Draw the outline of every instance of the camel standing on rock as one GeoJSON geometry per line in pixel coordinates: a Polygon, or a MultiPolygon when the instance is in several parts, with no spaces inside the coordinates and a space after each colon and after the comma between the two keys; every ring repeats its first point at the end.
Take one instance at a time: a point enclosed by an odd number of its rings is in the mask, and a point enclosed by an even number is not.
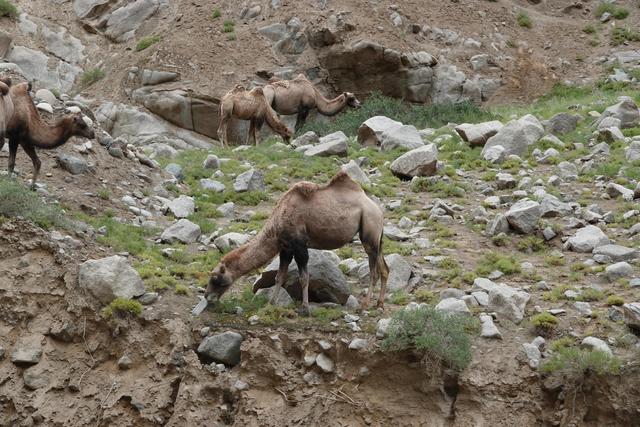
{"type": "Polygon", "coordinates": [[[10,78],[2,78],[0,81],[0,150],[4,144],[4,140],[8,124],[14,112],[14,106],[11,97],[9,93],[10,87],[12,83],[10,78]]]}
{"type": "MultiPolygon", "coordinates": [[[[14,105],[14,113],[7,127],[7,135],[9,139],[9,149],[8,172],[10,177],[13,173],[18,146],[20,145],[31,159],[34,167],[31,189],[34,190],[40,169],[41,163],[34,148],[47,149],[56,148],[64,144],[73,136],[79,136],[91,139],[95,139],[95,133],[87,124],[84,119],[82,113],[70,114],[63,117],[52,127],[44,123],[35,107],[29,94],[31,87],[30,83],[22,83],[10,87],[9,93],[14,105]]],[[[0,142],[0,150],[4,144],[4,138],[0,142]]]]}
{"type": "Polygon", "coordinates": [[[340,248],[351,241],[358,232],[369,260],[371,283],[363,307],[368,306],[377,278],[381,278],[381,290],[377,305],[383,307],[389,270],[384,258],[382,248],[383,226],[383,212],[345,172],[341,171],[327,185],[321,186],[308,182],[297,183],[280,198],[273,212],[257,236],[248,243],[224,256],[217,267],[212,272],[205,295],[208,300],[211,295],[219,299],[238,278],[266,264],[279,254],[279,268],[276,275],[275,286],[271,301],[276,301],[281,288],[286,279],[289,264],[295,259],[302,282],[303,304],[303,313],[309,314],[309,301],[308,297],[309,275],[307,268],[309,257],[308,248],[330,250],[340,248]]]}
{"type": "Polygon", "coordinates": [[[220,122],[217,133],[220,140],[223,146],[228,146],[227,130],[228,122],[233,118],[250,121],[250,127],[247,136],[246,144],[248,145],[252,136],[256,146],[259,144],[257,133],[261,128],[265,121],[277,134],[281,135],[286,142],[288,142],[292,134],[285,124],[280,121],[277,115],[269,105],[266,100],[262,88],[257,88],[247,91],[241,85],[237,85],[220,100],[220,122]]]}
{"type": "Polygon", "coordinates": [[[300,74],[292,80],[277,80],[271,79],[268,84],[264,87],[264,93],[267,100],[274,110],[281,115],[288,115],[297,114],[295,129],[296,133],[302,127],[310,111],[315,108],[322,114],[326,116],[333,116],[339,113],[348,106],[355,108],[359,108],[361,104],[352,92],[345,92],[333,99],[329,100],[324,97],[316,88],[303,74],[300,74]]]}

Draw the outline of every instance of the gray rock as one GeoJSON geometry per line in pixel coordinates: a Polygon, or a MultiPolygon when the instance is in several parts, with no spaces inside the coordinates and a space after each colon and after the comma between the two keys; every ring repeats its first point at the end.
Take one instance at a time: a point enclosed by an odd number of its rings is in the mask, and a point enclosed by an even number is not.
{"type": "Polygon", "coordinates": [[[568,114],[569,113],[558,113],[548,120],[548,130],[551,134],[556,135],[561,135],[572,132],[576,129],[577,123],[581,120],[580,116],[568,114]]]}
{"type": "Polygon", "coordinates": [[[164,242],[169,243],[180,242],[186,244],[193,243],[197,241],[201,234],[201,230],[200,226],[186,219],[180,219],[162,232],[160,239],[164,242]]]}
{"type": "Polygon", "coordinates": [[[362,185],[370,185],[371,183],[370,179],[354,160],[350,160],[349,163],[345,164],[340,168],[348,174],[350,178],[362,185]]]}
{"type": "Polygon", "coordinates": [[[308,131],[299,137],[293,140],[291,144],[294,147],[311,146],[316,145],[320,142],[320,138],[316,133],[312,131],[308,131]]]}
{"type": "Polygon", "coordinates": [[[496,185],[498,190],[503,190],[512,188],[516,188],[517,182],[511,174],[507,173],[498,173],[496,176],[496,185]]]}
{"type": "Polygon", "coordinates": [[[480,314],[481,330],[481,337],[485,338],[496,339],[502,339],[502,336],[498,329],[495,325],[491,316],[484,314],[480,314]]]}
{"type": "Polygon", "coordinates": [[[621,120],[613,117],[606,117],[599,121],[598,126],[597,124],[597,129],[600,130],[611,128],[620,128],[622,123],[621,120]]]}
{"type": "Polygon", "coordinates": [[[36,82],[41,86],[49,88],[53,88],[63,91],[68,91],[72,88],[76,78],[83,70],[79,67],[62,60],[51,60],[51,64],[56,64],[55,68],[50,69],[49,64],[50,58],[42,52],[24,47],[20,46],[14,46],[7,56],[7,61],[14,64],[20,70],[22,75],[30,81],[36,82]]]}
{"type": "Polygon", "coordinates": [[[286,289],[281,288],[279,292],[278,297],[275,301],[271,301],[275,288],[276,287],[266,288],[258,289],[255,295],[258,296],[263,295],[267,297],[270,303],[276,306],[283,307],[288,307],[294,304],[294,301],[288,293],[286,289]]]}
{"type": "MultiPolygon", "coordinates": [[[[597,131],[597,140],[604,143],[613,143],[617,141],[624,141],[625,139],[624,135],[621,130],[617,127],[611,127],[607,128],[602,128],[597,131]]],[[[607,152],[602,154],[608,154],[607,152]]]]}
{"type": "Polygon", "coordinates": [[[469,124],[467,123],[456,126],[455,130],[465,142],[467,142],[472,146],[484,146],[488,139],[497,134],[499,130],[504,126],[500,121],[491,121],[477,124],[469,124]]]}
{"type": "Polygon", "coordinates": [[[146,292],[146,293],[139,297],[138,300],[141,304],[146,305],[150,305],[157,301],[160,295],[156,292],[146,292]]]}
{"type": "Polygon", "coordinates": [[[348,347],[349,349],[356,350],[360,350],[366,348],[368,344],[368,340],[367,339],[357,338],[353,338],[348,347]]]}
{"type": "Polygon", "coordinates": [[[57,101],[57,99],[52,92],[47,89],[40,89],[36,92],[35,97],[51,105],[55,105],[57,101]]]}
{"type": "Polygon", "coordinates": [[[223,192],[226,188],[224,184],[218,181],[206,178],[202,179],[200,179],[200,186],[205,190],[212,191],[218,193],[223,192]]]}
{"type": "Polygon", "coordinates": [[[232,202],[228,202],[219,206],[216,210],[218,212],[222,214],[222,216],[226,218],[233,217],[235,212],[235,204],[232,202]]]}
{"type": "Polygon", "coordinates": [[[219,160],[218,156],[210,154],[207,157],[203,162],[203,167],[206,169],[219,169],[221,164],[220,160],[219,160]]]}
{"type": "Polygon", "coordinates": [[[528,199],[522,199],[513,205],[505,215],[510,226],[518,232],[525,234],[533,233],[538,228],[538,222],[542,215],[542,210],[539,203],[528,199]]]}
{"type": "Polygon", "coordinates": [[[214,241],[215,246],[222,252],[225,253],[232,249],[236,248],[245,244],[250,240],[250,236],[246,234],[231,232],[218,237],[214,241]]]}
{"type": "Polygon", "coordinates": [[[122,370],[126,370],[130,369],[133,364],[133,363],[130,357],[126,354],[125,354],[117,361],[118,368],[122,370]]]}
{"type": "Polygon", "coordinates": [[[382,151],[389,151],[398,148],[402,148],[410,150],[416,149],[424,145],[422,138],[417,129],[411,125],[404,125],[402,126],[393,128],[385,131],[380,135],[381,147],[382,151]]]}
{"type": "Polygon", "coordinates": [[[398,157],[391,165],[391,170],[393,174],[399,177],[407,179],[419,176],[430,176],[436,173],[437,160],[438,150],[434,143],[414,149],[398,157]]]}
{"type": "Polygon", "coordinates": [[[578,170],[575,164],[568,162],[564,161],[559,163],[557,167],[558,172],[558,176],[565,181],[573,181],[577,180],[578,176],[578,170]]]}
{"type": "Polygon", "coordinates": [[[638,257],[638,252],[635,248],[630,248],[614,244],[609,244],[607,245],[603,245],[598,247],[593,250],[593,255],[602,255],[614,262],[625,261],[630,261],[638,257]]]}
{"type": "Polygon", "coordinates": [[[335,365],[333,361],[327,356],[323,353],[320,353],[316,358],[316,365],[326,373],[330,373],[334,371],[335,369],[335,365]]]}
{"type": "Polygon", "coordinates": [[[628,201],[632,201],[634,198],[634,191],[616,183],[611,182],[607,184],[606,189],[607,194],[613,198],[621,196],[624,200],[628,201]]]}
{"type": "Polygon", "coordinates": [[[636,302],[637,303],[628,303],[623,305],[624,322],[628,327],[636,330],[640,330],[640,303],[636,302]]]}
{"type": "Polygon", "coordinates": [[[136,0],[136,1],[125,5],[115,10],[110,14],[106,23],[106,28],[105,35],[109,38],[116,42],[124,42],[133,38],[137,29],[149,18],[155,14],[159,10],[160,6],[159,0],[136,0]]]}
{"type": "Polygon", "coordinates": [[[81,63],[86,58],[83,52],[85,48],[81,41],[67,32],[65,28],[60,28],[59,32],[53,31],[43,24],[41,32],[48,51],[58,58],[71,64],[81,63]]]}
{"type": "Polygon", "coordinates": [[[157,85],[163,83],[171,82],[177,80],[180,74],[173,72],[144,69],[141,74],[141,83],[144,85],[157,85]]]}
{"type": "Polygon", "coordinates": [[[399,254],[391,254],[384,257],[389,269],[389,275],[387,284],[389,291],[394,291],[404,289],[408,286],[412,271],[411,265],[399,254]]]}
{"type": "Polygon", "coordinates": [[[178,180],[181,181],[184,177],[182,166],[179,165],[175,163],[170,163],[165,167],[165,171],[169,173],[173,176],[178,180]]]}
{"type": "Polygon", "coordinates": [[[589,225],[576,231],[575,235],[568,239],[566,245],[567,249],[577,252],[582,252],[587,253],[591,252],[596,248],[610,243],[609,239],[600,228],[592,225],[589,225]]]}
{"type": "MultiPolygon", "coordinates": [[[[309,278],[309,300],[316,302],[330,302],[340,304],[345,304],[351,293],[345,277],[339,266],[340,258],[331,251],[325,251],[310,249],[308,266],[309,278]]],[[[295,300],[302,301],[302,293],[297,266],[293,261],[289,266],[285,288],[295,300]]],[[[265,269],[253,286],[254,292],[259,289],[272,287],[275,283],[275,278],[280,260],[276,257],[265,269]]]]}
{"type": "Polygon", "coordinates": [[[620,102],[607,108],[602,114],[596,123],[597,126],[604,118],[613,117],[621,120],[621,128],[628,128],[636,126],[640,123],[640,112],[635,102],[629,97],[624,96],[619,98],[620,102]]]}
{"type": "Polygon", "coordinates": [[[526,343],[522,345],[525,354],[528,360],[528,363],[531,369],[537,370],[539,366],[542,355],[538,347],[533,344],[526,343]]]}
{"type": "Polygon", "coordinates": [[[130,299],[143,295],[145,291],[143,282],[136,270],[133,269],[126,258],[117,255],[96,260],[89,260],[81,264],[79,270],[78,283],[80,287],[86,290],[103,304],[108,304],[113,300],[118,297],[130,299]]]}
{"type": "Polygon", "coordinates": [[[628,162],[633,162],[640,161],[640,141],[635,140],[637,141],[632,141],[629,146],[625,150],[625,157],[628,162]]]}
{"type": "Polygon", "coordinates": [[[519,119],[514,120],[508,123],[502,128],[492,137],[487,140],[482,152],[483,157],[489,148],[500,145],[505,149],[505,155],[510,155],[514,154],[520,156],[526,153],[528,147],[538,141],[544,134],[544,129],[536,117],[531,115],[527,115],[519,119]]]}
{"type": "Polygon", "coordinates": [[[459,289],[453,288],[447,288],[440,292],[440,299],[442,300],[451,298],[458,299],[463,299],[461,298],[467,294],[463,291],[459,289]]]}
{"type": "Polygon", "coordinates": [[[573,209],[571,205],[567,203],[562,202],[556,197],[550,194],[545,194],[540,201],[541,213],[542,211],[542,217],[562,217],[573,214],[573,209]]]}
{"type": "Polygon", "coordinates": [[[595,351],[600,351],[605,353],[611,356],[614,354],[606,342],[598,338],[590,336],[591,337],[585,337],[582,342],[582,345],[591,349],[595,351]]]}
{"type": "MultiPolygon", "coordinates": [[[[388,318],[378,319],[376,333],[376,337],[380,339],[385,337],[386,335],[392,319],[388,318]]],[[[640,327],[640,306],[639,308],[638,327],[640,327]]]]}
{"type": "Polygon", "coordinates": [[[38,364],[43,353],[42,340],[45,338],[41,335],[30,335],[28,336],[24,336],[19,338],[14,347],[14,349],[10,357],[11,362],[20,366],[28,366],[38,364]]]}
{"type": "Polygon", "coordinates": [[[605,269],[605,275],[610,282],[614,282],[621,278],[630,277],[633,273],[633,267],[626,262],[622,261],[608,266],[605,269]]]}
{"type": "Polygon", "coordinates": [[[475,299],[480,306],[485,307],[489,305],[488,293],[483,291],[476,291],[471,293],[471,294],[475,299]]]}
{"type": "Polygon", "coordinates": [[[524,317],[525,308],[530,298],[530,294],[526,292],[508,286],[503,284],[497,284],[485,278],[478,278],[474,280],[473,288],[477,290],[479,289],[488,292],[489,296],[487,309],[493,311],[504,316],[515,323],[521,322],[524,317]]]}
{"type": "Polygon", "coordinates": [[[586,317],[591,317],[592,313],[592,311],[590,303],[578,301],[574,303],[574,308],[581,314],[586,317]]]}
{"type": "Polygon", "coordinates": [[[382,139],[382,135],[403,126],[402,123],[383,116],[375,116],[365,121],[358,129],[358,143],[364,146],[377,146],[381,145],[382,139]]]}
{"type": "Polygon", "coordinates": [[[334,155],[343,157],[347,155],[348,151],[348,147],[347,143],[348,139],[346,135],[342,131],[338,131],[321,138],[318,144],[310,148],[304,152],[305,156],[310,157],[317,156],[321,157],[334,156],[334,155]]]}
{"type": "Polygon", "coordinates": [[[282,23],[277,23],[259,28],[258,32],[266,37],[273,42],[277,42],[284,39],[287,34],[287,26],[282,23]]]}
{"type": "Polygon", "coordinates": [[[35,366],[25,370],[23,374],[23,381],[26,388],[30,390],[35,390],[46,387],[48,386],[50,382],[49,377],[45,371],[39,367],[35,366]]]}
{"type": "Polygon", "coordinates": [[[439,302],[435,307],[436,310],[444,312],[448,314],[453,314],[469,316],[471,315],[471,313],[467,306],[465,302],[459,299],[455,298],[448,298],[439,302]]]}
{"type": "Polygon", "coordinates": [[[88,171],[88,165],[86,161],[82,159],[62,153],[57,155],[56,160],[58,164],[61,168],[74,175],[80,174],[84,173],[88,171]]]}
{"type": "Polygon", "coordinates": [[[237,365],[240,361],[240,347],[244,337],[236,332],[228,331],[223,333],[206,337],[200,344],[197,351],[203,358],[219,363],[223,363],[226,365],[237,365]]]}
{"type": "Polygon", "coordinates": [[[234,189],[236,192],[259,191],[265,191],[264,177],[262,173],[253,169],[251,169],[237,176],[234,185],[234,189]]]}
{"type": "Polygon", "coordinates": [[[509,230],[509,223],[506,216],[502,214],[497,214],[494,218],[487,223],[486,231],[487,235],[491,236],[495,236],[501,233],[507,233],[509,230]]]}
{"type": "Polygon", "coordinates": [[[166,209],[170,212],[177,218],[187,218],[195,213],[195,202],[193,197],[182,195],[170,201],[166,205],[166,209]]]}

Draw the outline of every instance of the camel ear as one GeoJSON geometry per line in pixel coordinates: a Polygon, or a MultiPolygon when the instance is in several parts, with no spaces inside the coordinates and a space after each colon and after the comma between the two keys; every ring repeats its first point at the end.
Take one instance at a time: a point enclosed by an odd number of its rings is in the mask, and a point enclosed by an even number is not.
{"type": "Polygon", "coordinates": [[[222,263],[219,268],[219,272],[220,274],[224,274],[225,272],[225,267],[222,263]]]}

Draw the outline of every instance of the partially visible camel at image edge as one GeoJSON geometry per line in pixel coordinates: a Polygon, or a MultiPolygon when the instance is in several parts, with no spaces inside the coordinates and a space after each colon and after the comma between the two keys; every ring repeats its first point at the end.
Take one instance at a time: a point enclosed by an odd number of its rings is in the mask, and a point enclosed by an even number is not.
{"type": "Polygon", "coordinates": [[[289,265],[294,258],[298,268],[302,288],[304,314],[309,314],[309,274],[307,268],[309,257],[308,248],[330,250],[339,248],[351,242],[354,236],[358,234],[368,256],[371,282],[363,307],[368,306],[377,278],[381,278],[381,288],[377,306],[383,308],[389,270],[384,258],[382,248],[383,226],[383,212],[345,172],[341,171],[326,185],[322,186],[307,182],[301,182],[294,185],[282,196],[260,232],[248,243],[224,256],[211,274],[205,296],[209,300],[212,295],[218,299],[225,293],[238,278],[263,266],[279,254],[279,268],[276,275],[275,288],[271,296],[272,303],[277,300],[280,289],[286,280],[289,265]]]}
{"type": "Polygon", "coordinates": [[[281,80],[272,78],[264,88],[264,93],[267,100],[271,106],[278,114],[285,115],[297,114],[295,129],[296,133],[303,126],[309,113],[312,109],[317,108],[318,112],[326,116],[333,116],[339,113],[348,106],[355,108],[359,108],[361,104],[352,92],[345,92],[335,98],[330,100],[325,98],[307,78],[302,74],[300,74],[292,80],[281,80]]]}
{"type": "MultiPolygon", "coordinates": [[[[36,153],[35,148],[46,149],[54,149],[64,144],[73,136],[79,136],[91,139],[95,139],[95,133],[85,121],[81,113],[67,115],[58,120],[52,127],[44,123],[35,107],[29,94],[31,83],[21,83],[10,87],[9,93],[14,105],[14,113],[7,126],[6,132],[9,142],[8,176],[12,176],[15,167],[15,163],[18,146],[22,146],[27,155],[31,158],[34,168],[31,189],[35,188],[41,166],[41,162],[36,153]]],[[[4,145],[4,137],[0,142],[0,151],[4,145]]]]}
{"type": "Polygon", "coordinates": [[[10,78],[0,78],[0,150],[3,145],[8,123],[13,115],[14,109],[13,103],[11,97],[9,93],[10,87],[12,83],[10,78]]]}
{"type": "Polygon", "coordinates": [[[269,105],[266,100],[262,88],[255,88],[247,91],[241,85],[237,85],[220,100],[220,122],[217,133],[220,140],[223,146],[228,146],[227,128],[229,121],[233,118],[250,121],[250,127],[247,136],[246,144],[249,145],[250,139],[253,137],[256,147],[259,143],[257,133],[266,121],[270,128],[288,142],[292,134],[285,124],[281,122],[274,110],[269,105]]]}

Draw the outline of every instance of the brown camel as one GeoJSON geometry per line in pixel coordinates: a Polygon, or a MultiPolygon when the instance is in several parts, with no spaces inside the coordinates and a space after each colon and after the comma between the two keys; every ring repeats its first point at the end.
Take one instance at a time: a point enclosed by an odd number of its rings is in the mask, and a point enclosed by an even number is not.
{"type": "Polygon", "coordinates": [[[0,81],[0,150],[3,145],[8,123],[13,115],[14,110],[14,106],[11,97],[9,93],[10,87],[12,83],[10,78],[1,78],[0,81]]]}
{"type": "Polygon", "coordinates": [[[341,112],[347,105],[356,108],[360,107],[360,103],[353,93],[345,92],[333,99],[329,100],[324,97],[316,88],[303,74],[300,74],[291,81],[273,79],[273,77],[264,88],[264,93],[267,100],[276,112],[282,115],[288,115],[297,114],[295,129],[296,133],[302,127],[310,111],[315,108],[322,114],[328,116],[332,116],[341,112]]]}
{"type": "MultiPolygon", "coordinates": [[[[8,172],[10,177],[13,173],[18,146],[20,145],[31,159],[34,167],[31,189],[35,189],[36,183],[42,162],[38,158],[35,148],[48,149],[57,148],[65,143],[73,136],[79,136],[91,139],[95,139],[95,133],[86,123],[81,113],[66,115],[51,127],[43,122],[33,103],[29,94],[31,87],[30,83],[22,83],[11,86],[9,93],[14,105],[14,113],[7,127],[7,135],[9,139],[9,151],[8,172]]],[[[0,150],[4,144],[4,138],[0,143],[0,150]]]]}
{"type": "Polygon", "coordinates": [[[303,312],[308,315],[309,305],[308,295],[309,277],[307,265],[309,259],[308,248],[330,250],[340,248],[351,241],[358,232],[369,260],[371,283],[363,307],[367,307],[379,275],[381,279],[381,290],[377,305],[383,308],[386,285],[389,271],[382,253],[383,212],[345,172],[341,171],[327,185],[321,186],[308,182],[297,183],[281,197],[259,234],[247,244],[228,253],[212,272],[205,295],[208,299],[210,295],[220,298],[238,278],[266,264],[279,254],[280,261],[272,301],[276,300],[281,287],[286,280],[289,263],[295,259],[302,282],[303,298],[303,312]]]}
{"type": "Polygon", "coordinates": [[[258,143],[257,133],[261,128],[265,121],[278,134],[282,136],[284,140],[288,142],[292,134],[285,124],[280,121],[277,115],[266,101],[262,88],[255,88],[249,91],[245,90],[241,85],[237,85],[220,100],[220,122],[218,130],[218,136],[223,146],[228,146],[227,137],[227,130],[228,122],[233,118],[250,121],[250,128],[247,137],[246,143],[248,146],[252,136],[257,147],[258,143]]]}

